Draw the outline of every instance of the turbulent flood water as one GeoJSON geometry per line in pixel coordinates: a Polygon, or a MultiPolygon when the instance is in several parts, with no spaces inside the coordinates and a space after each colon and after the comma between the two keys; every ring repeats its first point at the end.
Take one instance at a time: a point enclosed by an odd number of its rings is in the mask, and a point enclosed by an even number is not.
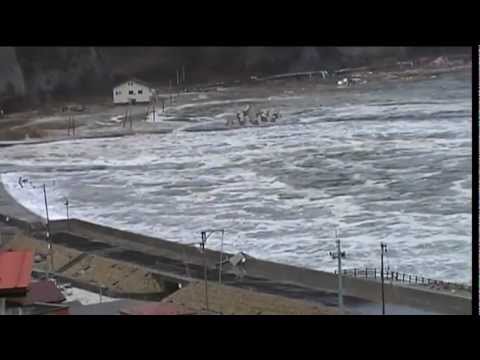
{"type": "MultiPolygon", "coordinates": [[[[20,175],[38,183],[47,182],[51,217],[65,218],[64,197],[68,197],[71,207],[71,216],[184,243],[199,242],[202,228],[225,228],[224,249],[230,252],[243,251],[256,257],[323,270],[333,270],[337,264],[327,254],[335,249],[334,236],[336,228],[347,255],[343,267],[379,267],[380,240],[388,243],[386,263],[391,269],[449,281],[471,282],[471,163],[471,81],[468,76],[457,74],[419,82],[393,83],[325,92],[313,89],[231,89],[224,91],[220,100],[209,94],[200,95],[194,102],[169,110],[170,114],[192,120],[201,119],[224,120],[244,106],[240,99],[281,110],[283,117],[277,126],[223,131],[195,132],[178,131],[170,134],[150,134],[112,139],[80,140],[0,149],[0,169],[4,186],[20,203],[40,215],[44,214],[42,192],[27,186],[22,189],[17,183],[20,175]]],[[[216,249],[220,248],[220,237],[211,236],[206,246],[216,249]]]]}

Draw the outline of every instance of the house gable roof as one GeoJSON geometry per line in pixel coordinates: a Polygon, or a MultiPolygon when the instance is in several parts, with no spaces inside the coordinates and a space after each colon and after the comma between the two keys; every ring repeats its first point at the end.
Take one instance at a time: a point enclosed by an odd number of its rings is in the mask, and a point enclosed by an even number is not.
{"type": "Polygon", "coordinates": [[[140,84],[149,88],[153,88],[153,86],[145,81],[141,80],[137,78],[132,78],[128,79],[116,84],[114,87],[115,88],[116,88],[126,83],[130,82],[134,82],[140,84]]]}

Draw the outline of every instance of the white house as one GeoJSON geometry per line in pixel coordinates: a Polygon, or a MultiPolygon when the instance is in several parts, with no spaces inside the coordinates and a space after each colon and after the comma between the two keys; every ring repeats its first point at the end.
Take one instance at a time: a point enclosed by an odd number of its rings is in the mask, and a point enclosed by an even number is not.
{"type": "Polygon", "coordinates": [[[140,80],[135,79],[131,79],[114,87],[113,92],[113,100],[114,104],[141,103],[150,102],[152,95],[154,95],[155,91],[150,85],[140,80]]]}

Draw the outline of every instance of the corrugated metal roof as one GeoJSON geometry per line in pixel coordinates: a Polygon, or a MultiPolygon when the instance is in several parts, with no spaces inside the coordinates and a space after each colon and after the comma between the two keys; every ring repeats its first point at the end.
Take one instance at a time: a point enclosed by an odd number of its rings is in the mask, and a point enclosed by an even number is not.
{"type": "Polygon", "coordinates": [[[150,303],[146,304],[138,305],[133,307],[120,310],[120,313],[126,315],[193,315],[194,311],[183,306],[169,303],[150,303]]]}
{"type": "Polygon", "coordinates": [[[100,303],[87,305],[78,304],[69,306],[69,314],[72,315],[120,315],[120,308],[126,308],[143,303],[145,303],[141,301],[129,300],[118,300],[100,303]]]}
{"type": "Polygon", "coordinates": [[[44,280],[36,282],[32,282],[29,287],[25,296],[23,297],[8,299],[8,302],[23,305],[28,305],[40,302],[45,303],[58,303],[63,302],[65,298],[60,289],[56,286],[54,282],[49,280],[44,280]]]}
{"type": "Polygon", "coordinates": [[[33,251],[6,251],[4,252],[0,252],[0,293],[13,293],[26,291],[31,281],[31,276],[33,261],[33,251]]]}

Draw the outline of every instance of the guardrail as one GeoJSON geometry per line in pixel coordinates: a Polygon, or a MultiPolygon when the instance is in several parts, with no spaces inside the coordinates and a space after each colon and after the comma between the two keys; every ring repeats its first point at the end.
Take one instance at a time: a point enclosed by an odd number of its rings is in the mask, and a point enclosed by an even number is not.
{"type": "MultiPolygon", "coordinates": [[[[452,290],[450,289],[462,290],[471,292],[472,290],[471,286],[455,283],[437,280],[417,275],[394,271],[390,271],[388,267],[384,271],[384,281],[392,281],[417,285],[430,287],[431,288],[437,289],[452,290]]],[[[381,272],[379,268],[360,268],[346,269],[342,271],[342,275],[358,278],[363,278],[369,280],[381,280],[381,272]]],[[[333,272],[337,275],[337,270],[333,272]]]]}

